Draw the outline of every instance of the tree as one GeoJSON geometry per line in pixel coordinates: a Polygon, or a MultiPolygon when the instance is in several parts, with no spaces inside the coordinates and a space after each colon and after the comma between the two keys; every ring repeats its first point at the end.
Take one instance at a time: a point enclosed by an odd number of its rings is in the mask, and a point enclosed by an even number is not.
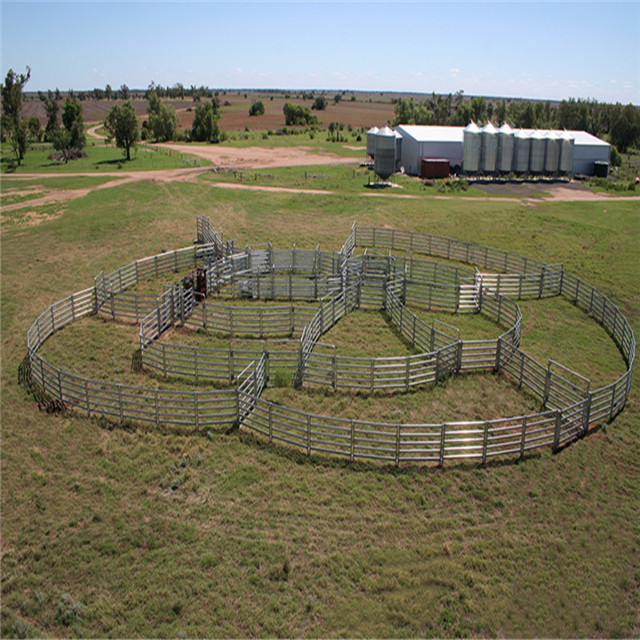
{"type": "Polygon", "coordinates": [[[110,84],[106,84],[104,92],[105,93],[105,97],[107,100],[111,100],[113,96],[113,90],[110,84]]]}
{"type": "Polygon", "coordinates": [[[147,110],[149,117],[148,127],[156,141],[164,142],[174,139],[178,126],[178,121],[176,113],[173,107],[162,102],[155,90],[150,90],[147,94],[149,104],[147,110]]]}
{"type": "Polygon", "coordinates": [[[284,105],[283,110],[285,117],[285,123],[287,126],[294,125],[313,125],[318,123],[317,118],[313,115],[311,113],[309,109],[300,105],[296,105],[288,102],[284,105]]]}
{"type": "Polygon", "coordinates": [[[620,153],[625,153],[629,147],[640,141],[640,108],[634,107],[631,103],[623,108],[620,104],[615,105],[612,115],[612,122],[610,134],[612,142],[620,153]]]}
{"type": "Polygon", "coordinates": [[[115,105],[109,113],[104,123],[111,136],[115,139],[117,147],[125,149],[126,160],[130,161],[130,148],[135,145],[140,136],[137,117],[132,103],[128,101],[121,106],[115,105]]]}
{"type": "Polygon", "coordinates": [[[126,84],[122,84],[120,88],[119,95],[120,98],[124,100],[128,100],[130,97],[130,91],[127,85],[126,84]]]}
{"type": "Polygon", "coordinates": [[[27,127],[29,135],[35,142],[40,142],[42,139],[42,130],[41,125],[39,120],[36,116],[32,116],[27,122],[27,127]]]}
{"type": "Polygon", "coordinates": [[[9,141],[16,158],[17,164],[20,165],[27,148],[27,127],[22,118],[23,88],[30,78],[30,69],[27,65],[25,74],[16,74],[10,68],[1,89],[2,103],[2,125],[3,133],[9,141]]]}
{"type": "Polygon", "coordinates": [[[62,120],[65,128],[54,130],[50,135],[54,148],[62,153],[66,164],[71,157],[72,152],[81,150],[86,145],[82,112],[81,106],[74,100],[68,97],[63,107],[62,120]]]}
{"type": "Polygon", "coordinates": [[[207,102],[197,106],[195,112],[191,135],[192,139],[196,141],[208,141],[220,138],[220,130],[218,124],[218,115],[213,102],[207,102]]]}
{"type": "Polygon", "coordinates": [[[249,110],[249,116],[259,116],[265,114],[265,107],[262,101],[258,101],[253,103],[249,110]]]}
{"type": "Polygon", "coordinates": [[[334,103],[337,104],[342,100],[342,94],[336,94],[334,97],[334,103]]]}
{"type": "Polygon", "coordinates": [[[325,110],[327,107],[327,99],[323,96],[319,96],[317,97],[316,97],[312,105],[311,109],[314,110],[325,110]]]}
{"type": "Polygon", "coordinates": [[[86,143],[86,137],[84,131],[84,125],[82,111],[82,106],[75,100],[68,97],[63,107],[62,120],[65,129],[70,135],[70,142],[71,148],[79,150],[83,149],[86,143]]]}
{"type": "Polygon", "coordinates": [[[45,111],[47,115],[47,123],[45,127],[45,139],[49,140],[51,135],[59,128],[58,116],[59,106],[52,93],[49,90],[49,95],[45,98],[44,103],[45,111]]]}

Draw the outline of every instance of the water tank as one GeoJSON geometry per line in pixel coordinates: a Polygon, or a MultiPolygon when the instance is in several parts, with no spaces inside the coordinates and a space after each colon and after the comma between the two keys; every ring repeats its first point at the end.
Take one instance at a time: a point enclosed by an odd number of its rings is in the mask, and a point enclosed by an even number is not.
{"type": "Polygon", "coordinates": [[[466,173],[474,173],[480,170],[481,150],[481,131],[473,121],[463,131],[463,171],[466,173]]]}
{"type": "Polygon", "coordinates": [[[373,158],[375,153],[375,137],[379,130],[377,126],[373,126],[367,131],[366,138],[366,149],[369,156],[373,158]]]}
{"type": "Polygon", "coordinates": [[[505,122],[498,130],[498,144],[497,167],[497,171],[504,173],[512,172],[515,140],[513,131],[509,125],[505,122]]]}
{"type": "Polygon", "coordinates": [[[385,180],[395,172],[395,159],[396,139],[395,132],[386,126],[379,130],[375,137],[374,162],[374,171],[381,179],[385,180]]]}
{"type": "Polygon", "coordinates": [[[530,141],[531,145],[530,147],[529,170],[532,173],[542,173],[544,169],[546,142],[544,133],[536,130],[531,136],[530,141]]]}
{"type": "Polygon", "coordinates": [[[497,131],[493,125],[489,122],[481,129],[481,138],[482,142],[481,149],[481,168],[484,173],[494,173],[496,169],[497,154],[498,148],[498,138],[497,131]]]}
{"type": "Polygon", "coordinates": [[[559,169],[559,165],[561,144],[561,140],[559,136],[556,132],[550,131],[545,135],[546,142],[544,171],[550,174],[556,174],[559,169]]]}
{"type": "Polygon", "coordinates": [[[575,139],[566,131],[564,131],[560,138],[561,143],[560,146],[560,152],[559,169],[562,174],[571,174],[573,169],[575,139]]]}
{"type": "Polygon", "coordinates": [[[529,171],[530,142],[531,142],[530,135],[526,132],[521,130],[514,134],[514,150],[512,170],[519,173],[525,173],[529,171]]]}

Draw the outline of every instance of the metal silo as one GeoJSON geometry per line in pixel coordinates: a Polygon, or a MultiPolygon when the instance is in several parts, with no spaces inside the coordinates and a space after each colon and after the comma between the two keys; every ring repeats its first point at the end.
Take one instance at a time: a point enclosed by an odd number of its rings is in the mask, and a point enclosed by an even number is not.
{"type": "Polygon", "coordinates": [[[546,135],[545,164],[544,166],[545,172],[552,174],[556,174],[559,169],[561,142],[559,135],[553,131],[549,131],[546,135]]]}
{"type": "Polygon", "coordinates": [[[395,147],[395,169],[400,171],[400,166],[402,159],[402,147],[403,137],[398,131],[394,130],[395,138],[396,136],[395,147]]]}
{"type": "Polygon", "coordinates": [[[545,165],[545,154],[546,142],[544,133],[536,130],[531,136],[530,156],[529,161],[529,169],[531,173],[542,173],[545,165]]]}
{"type": "Polygon", "coordinates": [[[519,173],[525,173],[529,171],[529,165],[530,147],[531,139],[529,134],[523,130],[520,130],[514,134],[514,152],[512,169],[519,173]]]}
{"type": "Polygon", "coordinates": [[[509,125],[505,122],[498,130],[498,144],[497,167],[497,171],[504,173],[512,172],[515,140],[513,131],[509,125]]]}
{"type": "Polygon", "coordinates": [[[375,153],[375,137],[379,130],[377,126],[373,126],[367,131],[366,138],[366,149],[369,156],[373,158],[375,153]]]}
{"type": "Polygon", "coordinates": [[[463,131],[463,171],[466,173],[474,173],[480,170],[481,152],[481,131],[473,121],[463,131]]]}
{"type": "Polygon", "coordinates": [[[560,152],[559,169],[562,174],[569,174],[573,171],[575,138],[566,131],[564,131],[560,138],[560,152]]]}
{"type": "Polygon", "coordinates": [[[379,130],[375,137],[374,164],[374,171],[381,179],[385,180],[395,172],[395,160],[396,138],[395,132],[386,126],[379,130]]]}
{"type": "Polygon", "coordinates": [[[498,140],[497,131],[493,125],[489,122],[481,129],[481,139],[482,143],[481,148],[481,168],[484,173],[494,173],[496,169],[497,154],[498,148],[498,140]]]}

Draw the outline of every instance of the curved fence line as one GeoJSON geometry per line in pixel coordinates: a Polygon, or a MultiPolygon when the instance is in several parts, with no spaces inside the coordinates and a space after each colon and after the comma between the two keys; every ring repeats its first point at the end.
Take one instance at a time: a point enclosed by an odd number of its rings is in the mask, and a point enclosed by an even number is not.
{"type": "MultiPolygon", "coordinates": [[[[399,464],[404,461],[428,461],[440,463],[461,458],[485,462],[493,456],[520,454],[544,445],[556,449],[586,433],[590,426],[613,419],[626,403],[630,387],[636,346],[634,333],[620,309],[599,291],[566,271],[534,261],[470,243],[387,229],[361,230],[354,223],[344,254],[365,239],[368,232],[373,243],[386,241],[393,248],[418,250],[458,260],[483,257],[485,266],[496,268],[497,263],[533,276],[539,268],[539,292],[562,294],[607,329],[625,357],[628,370],[611,384],[592,391],[587,380],[550,360],[546,368],[519,349],[520,324],[519,307],[490,287],[477,286],[477,307],[502,321],[514,322],[510,329],[495,341],[456,341],[438,350],[444,372],[478,368],[501,370],[519,386],[529,389],[548,409],[536,414],[495,420],[430,424],[395,424],[358,421],[306,413],[265,401],[260,395],[274,366],[292,367],[293,359],[311,361],[312,347],[331,324],[334,314],[348,312],[356,294],[365,290],[361,283],[344,288],[339,296],[324,304],[304,330],[307,350],[281,351],[282,362],[276,365],[277,352],[251,351],[241,355],[252,359],[244,364],[239,352],[228,351],[224,380],[237,379],[235,388],[217,391],[170,391],[91,380],[54,367],[41,357],[37,350],[53,333],[71,322],[99,311],[123,318],[139,317],[141,306],[131,312],[131,300],[123,292],[141,280],[220,258],[215,246],[188,248],[139,260],[96,280],[94,286],[55,303],[38,316],[27,333],[31,378],[50,396],[93,415],[106,415],[122,421],[130,419],[159,424],[194,427],[235,422],[275,440],[282,440],[311,452],[322,451],[357,458],[376,458],[399,464]]],[[[344,283],[350,262],[354,275],[366,263],[371,289],[368,300],[389,306],[404,336],[407,331],[408,308],[401,307],[407,296],[406,260],[400,268],[393,257],[371,256],[339,260],[344,283]]],[[[150,344],[179,318],[181,323],[190,320],[198,301],[173,286],[155,304],[156,325],[145,338],[150,344]]],[[[401,389],[398,374],[384,373],[401,389]]],[[[151,304],[146,297],[135,305],[151,304]]],[[[198,381],[197,360],[193,372],[198,381]]],[[[463,294],[458,283],[457,296],[463,294]]],[[[190,347],[171,347],[188,351],[190,347]]]]}

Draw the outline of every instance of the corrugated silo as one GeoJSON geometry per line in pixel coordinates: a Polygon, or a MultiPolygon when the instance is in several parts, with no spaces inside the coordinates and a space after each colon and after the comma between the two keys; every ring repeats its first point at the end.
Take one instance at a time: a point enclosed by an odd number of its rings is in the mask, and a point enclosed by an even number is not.
{"type": "Polygon", "coordinates": [[[402,158],[402,145],[403,139],[402,134],[395,130],[393,130],[396,138],[395,145],[395,158],[396,160],[395,169],[399,171],[402,158]]]}
{"type": "Polygon", "coordinates": [[[482,143],[481,148],[481,168],[484,173],[494,173],[496,169],[497,154],[498,148],[498,138],[497,131],[493,125],[489,122],[481,129],[481,139],[482,143]]]}
{"type": "Polygon", "coordinates": [[[367,131],[366,138],[367,142],[366,143],[367,154],[373,158],[375,153],[375,137],[379,130],[377,126],[373,126],[367,131]]]}
{"type": "Polygon", "coordinates": [[[532,173],[542,173],[544,169],[545,152],[546,144],[544,133],[536,130],[531,136],[531,142],[529,164],[529,171],[532,173]]]}
{"type": "Polygon", "coordinates": [[[559,169],[561,173],[566,174],[572,173],[574,160],[574,151],[575,139],[566,131],[564,131],[560,138],[561,143],[560,152],[559,169]]]}
{"type": "Polygon", "coordinates": [[[374,166],[374,171],[381,179],[385,180],[395,172],[395,161],[396,139],[395,132],[385,126],[377,132],[375,137],[374,166]]]}
{"type": "Polygon", "coordinates": [[[514,137],[514,133],[510,126],[505,122],[498,130],[498,144],[497,167],[498,172],[507,173],[512,172],[515,140],[514,137]]]}
{"type": "Polygon", "coordinates": [[[561,141],[557,133],[549,130],[546,135],[545,164],[544,166],[545,172],[552,174],[557,174],[559,167],[561,141]]]}
{"type": "Polygon", "coordinates": [[[463,131],[463,171],[466,173],[474,173],[480,170],[481,152],[481,131],[473,121],[463,131]]]}
{"type": "Polygon", "coordinates": [[[514,143],[513,170],[519,173],[525,173],[529,171],[529,162],[531,138],[529,134],[523,130],[519,130],[514,136],[514,143]]]}

